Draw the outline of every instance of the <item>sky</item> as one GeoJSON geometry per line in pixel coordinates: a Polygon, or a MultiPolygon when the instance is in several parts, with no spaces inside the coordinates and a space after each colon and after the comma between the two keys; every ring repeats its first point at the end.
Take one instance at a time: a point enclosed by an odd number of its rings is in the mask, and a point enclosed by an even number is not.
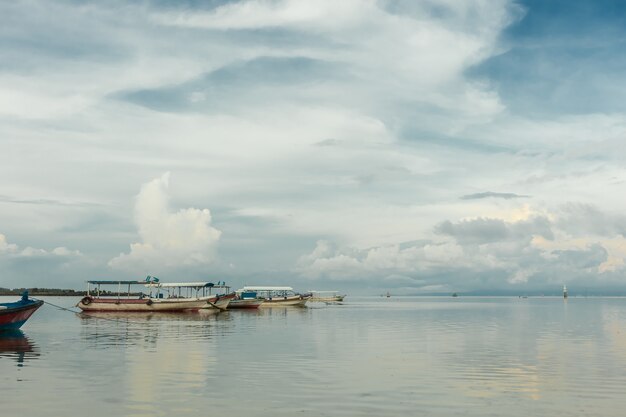
{"type": "Polygon", "coordinates": [[[164,281],[223,280],[234,285],[289,285],[300,290],[339,290],[351,294],[514,293],[558,293],[566,284],[572,293],[626,293],[626,100],[626,7],[621,1],[397,0],[362,0],[118,1],[27,0],[0,3],[0,287],[43,287],[84,288],[86,279],[141,279],[150,274],[164,281]]]}

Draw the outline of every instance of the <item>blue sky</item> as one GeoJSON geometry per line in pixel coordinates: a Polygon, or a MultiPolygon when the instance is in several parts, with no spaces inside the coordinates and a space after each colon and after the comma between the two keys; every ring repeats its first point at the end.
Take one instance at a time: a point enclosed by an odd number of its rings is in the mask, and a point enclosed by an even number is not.
{"type": "Polygon", "coordinates": [[[85,279],[161,277],[165,280],[226,280],[235,286],[268,284],[374,294],[386,291],[402,294],[496,291],[557,291],[566,283],[571,290],[625,291],[626,223],[623,206],[626,118],[623,98],[626,14],[620,1],[566,1],[450,0],[406,1],[360,0],[306,2],[298,0],[95,2],[29,0],[0,4],[0,286],[82,287],[85,279]]]}
{"type": "Polygon", "coordinates": [[[495,83],[501,98],[511,110],[534,117],[551,117],[555,114],[575,114],[623,112],[625,108],[622,98],[624,85],[623,76],[626,27],[624,2],[616,1],[529,1],[521,3],[526,11],[523,18],[503,31],[502,42],[508,48],[504,52],[487,60],[470,71],[495,83]]]}

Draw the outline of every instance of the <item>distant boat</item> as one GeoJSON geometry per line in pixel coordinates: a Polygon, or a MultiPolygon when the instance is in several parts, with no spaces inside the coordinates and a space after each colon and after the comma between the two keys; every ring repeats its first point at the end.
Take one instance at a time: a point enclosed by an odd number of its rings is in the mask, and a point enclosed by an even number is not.
{"type": "Polygon", "coordinates": [[[458,297],[458,295],[456,292],[452,294],[452,297],[458,297]]]}
{"type": "Polygon", "coordinates": [[[347,295],[342,295],[337,291],[322,291],[310,290],[309,292],[312,296],[310,299],[311,302],[324,302],[329,303],[338,302],[342,302],[347,295]]]}
{"type": "Polygon", "coordinates": [[[27,290],[22,295],[22,297],[20,301],[9,303],[0,303],[0,331],[13,330],[19,329],[38,308],[43,304],[43,300],[35,300],[29,299],[27,290]]]}
{"type": "Polygon", "coordinates": [[[563,298],[566,299],[568,298],[568,292],[566,287],[564,284],[563,289],[563,298]]]}
{"type": "Polygon", "coordinates": [[[388,298],[390,298],[390,294],[388,291],[386,294],[387,299],[388,298]]]}

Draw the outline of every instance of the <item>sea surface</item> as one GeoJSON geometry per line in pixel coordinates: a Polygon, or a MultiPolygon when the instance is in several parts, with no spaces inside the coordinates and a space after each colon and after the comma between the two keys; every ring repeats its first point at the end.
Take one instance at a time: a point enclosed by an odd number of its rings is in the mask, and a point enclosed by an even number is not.
{"type": "MultiPolygon", "coordinates": [[[[250,416],[626,416],[626,298],[562,298],[394,297],[348,297],[342,305],[315,303],[306,308],[277,308],[209,314],[106,314],[95,317],[71,313],[45,305],[25,324],[21,333],[0,336],[0,416],[205,416],[209,415],[250,416]]],[[[47,296],[49,302],[68,308],[79,299],[47,296]]],[[[12,301],[17,297],[0,297],[0,301],[12,301]]]]}

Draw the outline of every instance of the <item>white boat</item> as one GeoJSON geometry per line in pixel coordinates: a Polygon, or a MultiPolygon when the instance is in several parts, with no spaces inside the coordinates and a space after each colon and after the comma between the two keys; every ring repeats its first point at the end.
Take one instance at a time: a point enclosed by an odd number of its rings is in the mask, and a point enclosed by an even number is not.
{"type": "Polygon", "coordinates": [[[263,308],[279,306],[296,306],[300,307],[305,306],[306,302],[311,298],[311,294],[302,294],[294,292],[293,287],[269,286],[244,286],[243,288],[236,291],[237,295],[240,299],[250,299],[259,298],[265,300],[259,307],[263,308]]]}
{"type": "Polygon", "coordinates": [[[229,301],[235,297],[235,293],[225,294],[217,294],[213,293],[214,284],[209,282],[167,283],[161,283],[153,277],[149,277],[144,281],[104,281],[98,280],[88,281],[87,295],[76,305],[83,311],[119,312],[172,312],[195,311],[206,309],[222,310],[226,308],[229,301]],[[111,292],[104,292],[100,289],[102,285],[117,285],[117,293],[111,292]],[[148,289],[149,293],[145,294],[142,290],[135,292],[131,292],[131,287],[139,285],[148,289]],[[93,292],[91,288],[93,284],[95,288],[93,292]],[[123,286],[126,291],[121,291],[123,286]]]}
{"type": "Polygon", "coordinates": [[[309,301],[314,302],[324,302],[329,303],[338,302],[342,302],[347,295],[341,295],[339,291],[321,291],[311,290],[308,292],[312,295],[309,301]]]}
{"type": "Polygon", "coordinates": [[[226,310],[230,301],[236,297],[235,293],[230,291],[230,287],[221,282],[215,284],[208,282],[189,282],[185,283],[155,283],[146,285],[157,288],[168,295],[165,299],[193,299],[195,290],[195,298],[205,299],[209,301],[200,308],[204,309],[209,309],[216,308],[220,310],[226,310]],[[200,290],[203,293],[198,298],[200,290]]]}

